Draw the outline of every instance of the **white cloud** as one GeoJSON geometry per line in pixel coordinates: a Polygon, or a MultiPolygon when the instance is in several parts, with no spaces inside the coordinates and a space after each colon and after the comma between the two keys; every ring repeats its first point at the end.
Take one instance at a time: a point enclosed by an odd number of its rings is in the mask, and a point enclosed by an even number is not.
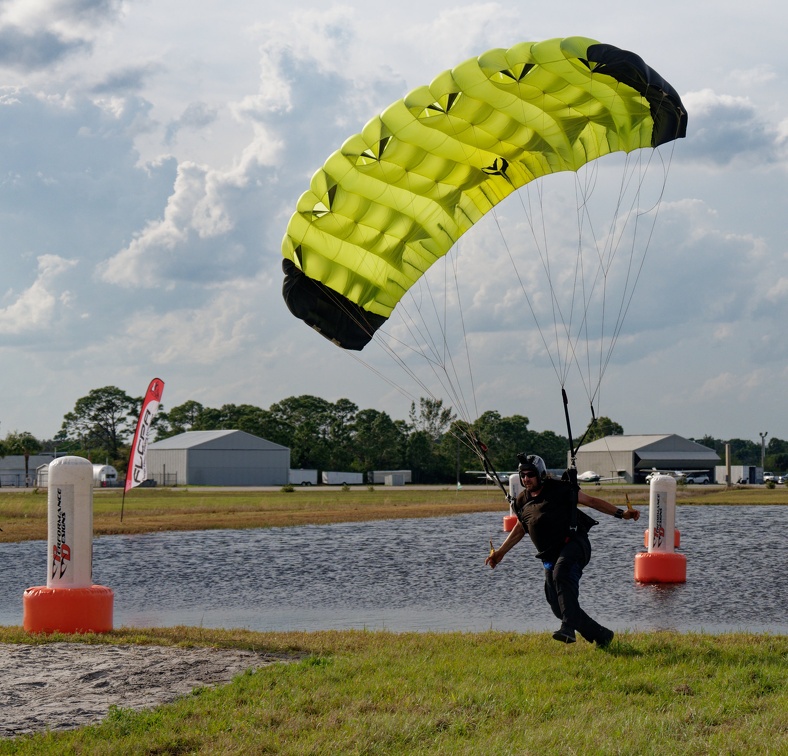
{"type": "Polygon", "coordinates": [[[758,106],[748,98],[717,93],[709,88],[681,96],[691,118],[687,137],[691,153],[690,157],[721,166],[745,162],[749,164],[768,165],[778,159],[780,135],[778,127],[770,123],[761,115],[758,106]]]}
{"type": "Polygon", "coordinates": [[[152,360],[158,365],[212,365],[218,361],[230,359],[252,345],[256,328],[261,326],[259,318],[250,308],[249,304],[254,298],[254,290],[260,287],[260,281],[234,281],[215,291],[205,304],[200,307],[177,309],[159,315],[151,308],[135,314],[125,323],[126,343],[131,354],[138,343],[159,345],[152,360]]]}
{"type": "MultiPolygon", "coordinates": [[[[114,0],[7,0],[0,4],[0,66],[5,66],[5,86],[0,92],[0,223],[4,296],[0,301],[6,386],[26,386],[35,371],[35,408],[0,403],[0,422],[51,437],[76,399],[99,385],[121,385],[139,393],[155,371],[166,365],[170,407],[192,397],[215,404],[244,400],[264,407],[289,395],[314,392],[333,399],[343,395],[402,417],[410,402],[288,314],[280,297],[280,242],[289,216],[314,171],[347,138],[390,103],[459,62],[486,49],[577,31],[640,53],[682,92],[689,114],[689,136],[675,145],[672,168],[650,250],[608,374],[606,413],[630,429],[746,437],[758,428],[760,407],[788,418],[784,381],[788,348],[782,336],[788,313],[784,186],[788,137],[781,13],[767,27],[746,7],[700,5],[709,23],[707,35],[673,22],[680,6],[670,5],[657,17],[633,6],[625,19],[575,3],[543,8],[537,18],[496,2],[452,3],[443,1],[324,5],[309,0],[263,5],[231,0],[224,2],[121,3],[114,0]],[[58,323],[58,339],[32,339],[48,322],[58,323]],[[56,351],[60,370],[55,378],[45,368],[56,351]],[[756,380],[750,402],[738,401],[756,380]],[[708,383],[708,402],[696,389],[708,383]]],[[[529,415],[533,427],[562,431],[562,406],[553,407],[555,376],[495,228],[480,228],[459,243],[464,323],[452,322],[452,336],[466,327],[477,372],[479,408],[529,415]]],[[[498,208],[523,279],[540,313],[551,311],[542,273],[526,245],[530,232],[518,208],[498,208]]],[[[576,232],[566,213],[548,209],[547,222],[563,243],[576,232]]],[[[569,267],[561,261],[553,270],[559,297],[569,293],[569,267]]]]}
{"type": "Polygon", "coordinates": [[[6,0],[0,8],[0,66],[27,71],[48,68],[76,52],[90,52],[102,26],[118,19],[122,6],[122,0],[6,0]]]}
{"type": "Polygon", "coordinates": [[[746,69],[736,69],[732,70],[729,76],[731,83],[744,89],[748,89],[754,86],[760,86],[766,84],[770,84],[775,81],[778,77],[773,65],[765,63],[746,69]]]}
{"type": "Polygon", "coordinates": [[[60,308],[70,306],[73,296],[69,291],[58,290],[58,279],[64,271],[77,265],[77,261],[65,259],[55,255],[43,255],[38,258],[36,279],[31,286],[15,297],[12,292],[4,298],[12,298],[11,303],[0,309],[0,334],[19,334],[36,332],[51,327],[60,314],[60,308]]]}

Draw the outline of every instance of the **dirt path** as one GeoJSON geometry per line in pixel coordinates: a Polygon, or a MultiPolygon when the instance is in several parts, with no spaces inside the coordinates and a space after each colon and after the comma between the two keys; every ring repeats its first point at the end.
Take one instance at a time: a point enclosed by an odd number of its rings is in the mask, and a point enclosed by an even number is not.
{"type": "Polygon", "coordinates": [[[0,681],[0,737],[9,737],[48,730],[64,730],[97,723],[106,716],[111,706],[135,709],[152,708],[188,694],[195,688],[226,683],[247,669],[255,669],[290,658],[244,650],[155,646],[55,643],[42,645],[0,644],[0,667],[3,671],[0,681]]]}

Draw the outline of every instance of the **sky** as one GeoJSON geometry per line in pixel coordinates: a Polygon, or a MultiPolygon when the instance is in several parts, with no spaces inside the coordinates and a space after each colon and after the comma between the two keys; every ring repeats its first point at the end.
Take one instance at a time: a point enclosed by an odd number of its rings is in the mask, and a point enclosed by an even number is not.
{"type": "MultiPolygon", "coordinates": [[[[672,433],[695,438],[788,438],[788,224],[788,48],[783,44],[788,12],[775,1],[693,3],[635,4],[448,2],[441,0],[333,4],[300,0],[287,3],[192,0],[0,0],[0,438],[13,430],[51,439],[77,401],[93,389],[111,385],[141,397],[153,376],[165,381],[164,409],[194,400],[210,407],[245,403],[265,408],[287,397],[309,394],[388,412],[394,419],[407,419],[410,403],[431,392],[442,398],[440,381],[409,387],[379,355],[345,353],[290,315],[282,300],[281,241],[298,199],[326,158],[389,104],[468,58],[524,41],[581,35],[636,52],[675,87],[689,112],[688,134],[663,155],[670,167],[641,274],[595,400],[597,414],[609,416],[631,434],[672,433]]],[[[531,429],[566,433],[559,376],[513,273],[504,267],[494,224],[479,224],[464,236],[456,252],[473,381],[463,400],[471,417],[487,410],[528,416],[531,429]]],[[[588,393],[567,382],[573,429],[582,430],[590,419],[588,393]]],[[[526,261],[520,269],[540,311],[538,267],[526,261]]],[[[523,219],[502,202],[500,222],[522,237],[523,219]]],[[[554,230],[563,229],[562,211],[549,200],[544,216],[554,230]]],[[[604,197],[613,165],[598,169],[604,197]]]]}

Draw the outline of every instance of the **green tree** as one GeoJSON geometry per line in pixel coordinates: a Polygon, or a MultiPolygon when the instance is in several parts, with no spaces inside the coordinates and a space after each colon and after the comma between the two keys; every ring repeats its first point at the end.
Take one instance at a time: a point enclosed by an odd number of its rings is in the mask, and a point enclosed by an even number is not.
{"type": "Polygon", "coordinates": [[[189,400],[184,403],[174,407],[167,412],[160,409],[158,416],[159,422],[157,426],[156,440],[168,438],[193,429],[198,425],[204,409],[202,404],[193,400],[189,400]]]}
{"type": "Polygon", "coordinates": [[[545,462],[546,467],[553,469],[561,469],[567,466],[568,459],[569,443],[567,438],[559,435],[551,431],[543,431],[534,434],[534,447],[545,462]]]}
{"type": "Polygon", "coordinates": [[[751,465],[760,466],[761,462],[761,447],[760,442],[756,442],[746,439],[736,439],[731,439],[727,442],[730,446],[732,464],[743,465],[751,465]]]}
{"type": "Polygon", "coordinates": [[[452,409],[443,407],[443,400],[421,397],[419,401],[419,409],[417,413],[415,402],[412,402],[409,414],[410,424],[413,430],[425,432],[433,442],[438,442],[456,417],[452,409]]]}
{"type": "Polygon", "coordinates": [[[788,470],[788,442],[777,438],[771,438],[767,445],[765,463],[768,469],[782,472],[788,470]]]}
{"type": "Polygon", "coordinates": [[[699,439],[689,439],[706,447],[714,450],[719,455],[721,459],[725,460],[725,442],[705,434],[704,436],[699,439]]]}
{"type": "MultiPolygon", "coordinates": [[[[521,452],[534,452],[534,435],[528,428],[529,419],[521,415],[503,417],[496,411],[485,411],[472,425],[472,431],[478,439],[488,447],[488,456],[497,472],[516,469],[517,463],[516,455],[521,452]]],[[[474,465],[479,466],[478,458],[474,465]]]]}
{"type": "Polygon", "coordinates": [[[446,482],[454,477],[456,465],[456,443],[446,440],[447,433],[456,419],[454,412],[450,407],[443,407],[443,399],[434,399],[421,397],[419,401],[419,408],[417,412],[415,401],[411,405],[409,416],[409,431],[406,454],[407,465],[413,472],[414,482],[429,483],[446,482]]]}
{"type": "Polygon", "coordinates": [[[6,438],[0,449],[0,456],[11,455],[23,455],[25,462],[25,487],[28,487],[30,478],[29,471],[29,458],[42,450],[42,443],[30,433],[26,431],[22,432],[14,431],[7,434],[6,438]]]}
{"type": "Polygon", "coordinates": [[[292,397],[271,407],[271,423],[278,442],[291,448],[291,464],[295,467],[316,468],[320,470],[354,470],[354,453],[352,447],[352,428],[357,406],[345,398],[332,403],[318,397],[305,395],[300,397],[292,397]]]}
{"type": "MultiPolygon", "coordinates": [[[[583,443],[589,443],[595,440],[614,435],[624,435],[624,428],[619,423],[612,421],[609,417],[603,416],[593,420],[589,423],[583,443]]],[[[576,442],[580,439],[573,439],[576,442]]]]}
{"type": "Polygon", "coordinates": [[[387,413],[372,409],[365,409],[357,412],[353,426],[353,447],[356,459],[356,467],[361,471],[402,469],[404,462],[404,452],[407,441],[407,433],[402,424],[398,425],[387,413]]]}
{"type": "Polygon", "coordinates": [[[134,430],[142,400],[141,398],[133,398],[115,386],[108,386],[90,391],[88,395],[77,400],[73,411],[66,414],[55,440],[74,442],[84,451],[90,453],[105,453],[114,463],[121,458],[121,448],[134,430]]]}
{"type": "Polygon", "coordinates": [[[353,430],[358,409],[357,405],[345,398],[341,398],[330,406],[328,419],[327,438],[330,450],[329,462],[331,469],[340,470],[354,470],[358,472],[363,472],[364,468],[358,469],[359,463],[354,448],[353,430]]]}
{"type": "Polygon", "coordinates": [[[435,453],[435,444],[427,431],[417,430],[410,433],[407,442],[407,451],[406,456],[407,466],[412,472],[413,483],[429,484],[441,481],[440,459],[435,453]]]}

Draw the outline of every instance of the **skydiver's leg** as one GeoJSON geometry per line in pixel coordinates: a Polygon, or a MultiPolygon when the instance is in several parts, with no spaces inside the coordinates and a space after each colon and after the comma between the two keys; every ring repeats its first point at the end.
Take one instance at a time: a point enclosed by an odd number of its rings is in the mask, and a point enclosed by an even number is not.
{"type": "Polygon", "coordinates": [[[576,629],[588,642],[596,642],[600,645],[608,645],[613,636],[612,632],[592,619],[579,605],[579,585],[583,570],[590,558],[591,549],[587,536],[576,535],[564,548],[555,564],[552,575],[555,586],[563,624],[576,629]]]}
{"type": "Polygon", "coordinates": [[[554,579],[554,564],[545,562],[545,596],[555,616],[562,621],[560,629],[553,634],[553,639],[566,643],[572,643],[576,640],[574,627],[567,623],[564,618],[564,613],[559,600],[558,589],[557,585],[554,579]]]}
{"type": "Polygon", "coordinates": [[[553,578],[553,573],[554,565],[551,563],[545,563],[545,583],[544,587],[546,599],[554,614],[558,619],[562,619],[563,613],[559,603],[557,587],[553,578]]]}

